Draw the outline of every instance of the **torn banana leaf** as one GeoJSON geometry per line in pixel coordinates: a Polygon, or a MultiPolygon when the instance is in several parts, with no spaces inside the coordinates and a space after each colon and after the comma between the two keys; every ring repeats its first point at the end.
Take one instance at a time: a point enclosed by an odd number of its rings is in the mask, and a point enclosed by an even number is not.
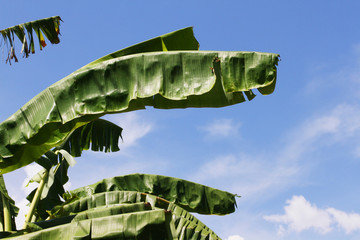
{"type": "MultiPolygon", "coordinates": [[[[61,145],[74,130],[96,119],[99,116],[85,116],[72,122],[67,124],[62,122],[58,113],[56,100],[51,96],[50,87],[31,100],[24,106],[9,118],[0,124],[0,173],[5,173],[19,168],[39,159],[42,155],[54,147],[61,145]]],[[[72,74],[73,75],[80,71],[85,71],[110,59],[143,52],[165,51],[178,50],[198,50],[199,44],[194,36],[192,27],[182,29],[146,41],[112,53],[86,65],[72,74]]]]}
{"type": "Polygon", "coordinates": [[[4,43],[8,48],[8,56],[5,62],[9,62],[11,65],[11,60],[15,58],[15,62],[18,62],[18,58],[16,57],[14,40],[15,42],[15,35],[21,41],[22,45],[22,50],[23,56],[27,58],[31,52],[33,55],[35,52],[35,42],[34,32],[38,38],[40,50],[47,45],[45,41],[46,37],[52,44],[56,44],[60,42],[59,36],[60,32],[60,24],[61,18],[58,16],[47,18],[25,23],[1,30],[0,31],[3,38],[4,43]]]}
{"type": "MultiPolygon", "coordinates": [[[[213,214],[222,215],[229,214],[235,211],[236,202],[235,197],[237,195],[216,189],[192,182],[176,178],[158,175],[144,174],[129,174],[131,175],[120,176],[101,180],[95,184],[79,188],[75,190],[71,191],[71,193],[83,199],[86,197],[92,198],[93,194],[114,191],[135,191],[155,195],[174,203],[190,212],[194,212],[202,214],[213,214]]],[[[102,195],[103,199],[93,203],[96,204],[107,201],[106,195],[102,195]]],[[[80,202],[85,200],[76,200],[80,202]]],[[[77,203],[71,203],[75,205],[77,203]]]]}
{"type": "Polygon", "coordinates": [[[97,239],[107,239],[112,238],[121,239],[125,238],[148,239],[220,239],[215,233],[199,220],[184,209],[174,203],[170,203],[165,200],[153,195],[132,191],[112,191],[99,193],[84,197],[71,203],[64,205],[62,215],[52,220],[42,221],[31,224],[31,230],[35,232],[20,236],[14,239],[72,239],[76,238],[97,239]],[[165,205],[161,202],[167,202],[165,205]]]}
{"type": "MultiPolygon", "coordinates": [[[[59,222],[54,226],[47,228],[41,229],[46,223],[37,223],[40,227],[34,228],[34,232],[18,236],[11,235],[12,239],[22,240],[29,239],[140,239],[182,239],[186,240],[195,239],[220,239],[216,234],[205,225],[184,210],[179,212],[179,206],[176,212],[172,212],[171,210],[154,208],[150,210],[138,211],[138,207],[135,205],[135,211],[128,213],[123,213],[112,209],[117,207],[110,207],[98,215],[86,215],[85,219],[74,219],[67,223],[59,224],[59,222]],[[183,215],[176,215],[180,213],[183,215]]],[[[128,204],[128,211],[135,204],[128,204]]],[[[66,218],[65,220],[71,220],[71,218],[66,218]]]]}
{"type": "MultiPolygon", "coordinates": [[[[169,51],[165,52],[153,52],[132,54],[113,58],[109,55],[103,60],[96,61],[75,72],[49,87],[34,98],[8,119],[0,124],[0,173],[6,173],[31,163],[53,147],[61,145],[72,131],[106,114],[124,112],[143,109],[147,106],[164,109],[175,108],[200,107],[222,107],[245,101],[244,92],[250,100],[255,96],[251,89],[258,89],[261,94],[269,94],[274,91],[276,79],[276,67],[279,58],[278,54],[252,52],[216,52],[194,51],[169,51]]],[[[163,50],[172,50],[170,46],[164,46],[167,42],[163,39],[159,44],[163,50]]],[[[192,43],[188,45],[194,48],[196,44],[192,43]]]]}
{"type": "Polygon", "coordinates": [[[83,150],[87,150],[91,148],[92,151],[96,151],[115,152],[120,150],[118,144],[119,138],[123,138],[121,134],[123,129],[115,124],[110,122],[103,119],[97,119],[89,123],[78,128],[72,133],[70,135],[63,145],[58,147],[65,150],[75,157],[81,156],[83,150]]]}

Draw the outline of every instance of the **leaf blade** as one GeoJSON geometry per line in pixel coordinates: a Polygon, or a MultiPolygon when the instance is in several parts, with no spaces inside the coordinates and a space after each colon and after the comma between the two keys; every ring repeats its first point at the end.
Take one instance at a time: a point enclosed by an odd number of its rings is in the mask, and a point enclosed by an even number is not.
{"type": "Polygon", "coordinates": [[[52,148],[63,143],[69,134],[76,129],[100,117],[105,114],[131,111],[151,106],[158,108],[221,107],[236,104],[245,101],[243,91],[266,88],[266,94],[272,91],[275,86],[276,78],[276,66],[279,55],[268,53],[240,52],[213,52],[170,51],[166,52],[154,52],[128,55],[90,64],[56,83],[38,95],[7,120],[0,124],[0,169],[3,174],[30,163],[52,148]]]}

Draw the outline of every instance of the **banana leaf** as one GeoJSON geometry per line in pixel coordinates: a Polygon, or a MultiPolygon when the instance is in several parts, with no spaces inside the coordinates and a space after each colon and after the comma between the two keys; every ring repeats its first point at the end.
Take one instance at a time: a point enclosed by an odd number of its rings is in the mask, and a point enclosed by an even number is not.
{"type": "Polygon", "coordinates": [[[74,132],[70,134],[68,138],[63,144],[57,148],[63,149],[70,153],[72,156],[77,157],[81,156],[83,150],[87,150],[91,148],[92,151],[96,151],[115,152],[120,150],[118,146],[118,141],[120,137],[122,140],[122,131],[123,129],[115,124],[110,122],[103,119],[96,119],[81,127],[77,128],[74,132]]]}
{"type": "MultiPolygon", "coordinates": [[[[165,52],[153,52],[132,54],[113,58],[109,55],[103,60],[96,61],[66,77],[48,88],[35,97],[12,116],[0,124],[0,173],[6,173],[31,163],[53,147],[61,145],[72,131],[106,114],[124,112],[143,109],[147,106],[164,109],[175,108],[200,107],[221,107],[243,102],[245,101],[244,93],[250,100],[255,96],[251,89],[258,89],[261,94],[269,94],[274,91],[276,80],[276,67],[279,58],[278,54],[252,52],[215,52],[193,51],[167,51],[165,52]]],[[[158,43],[158,48],[165,50],[172,50],[165,40],[158,43]]],[[[167,34],[167,38],[174,38],[172,34],[167,34]]],[[[182,32],[180,40],[186,32],[182,32]]],[[[195,46],[192,42],[188,47],[195,46]]],[[[118,53],[114,56],[122,55],[118,53]]]]}
{"type": "MultiPolygon", "coordinates": [[[[56,169],[57,169],[52,182],[47,181],[34,213],[37,220],[42,219],[46,219],[48,215],[47,211],[62,203],[61,198],[65,192],[64,185],[68,180],[68,170],[70,163],[68,158],[72,159],[71,155],[77,157],[81,156],[82,151],[90,148],[94,151],[103,151],[107,152],[120,150],[118,147],[118,140],[121,136],[122,128],[108,121],[102,119],[98,119],[78,128],[72,132],[63,145],[59,146],[52,151],[47,152],[46,155],[35,161],[39,164],[44,167],[29,183],[35,181],[39,183],[43,176],[42,170],[43,171],[47,170],[49,173],[53,172],[53,167],[57,165],[56,169]],[[64,154],[69,155],[63,161],[64,154]],[[55,152],[61,153],[56,155],[55,152]]],[[[26,197],[31,203],[38,188],[36,188],[26,197]]]]}
{"type": "Polygon", "coordinates": [[[167,234],[165,226],[166,222],[165,211],[161,209],[162,210],[157,210],[138,212],[127,214],[120,214],[97,218],[89,219],[77,222],[73,222],[56,226],[31,233],[15,237],[10,236],[10,239],[17,239],[21,240],[30,239],[167,239],[167,234]]]}
{"type": "MultiPolygon", "coordinates": [[[[89,205],[93,194],[101,193],[107,193],[111,191],[134,191],[146,193],[157,196],[166,200],[172,202],[190,212],[194,212],[202,214],[213,214],[222,215],[231,213],[235,211],[236,201],[235,199],[236,195],[223,191],[188,181],[176,178],[158,175],[144,174],[129,174],[131,175],[120,176],[101,180],[95,184],[79,188],[71,191],[71,193],[81,198],[76,204],[76,200],[73,204],[75,209],[85,201],[83,197],[90,197],[86,200],[89,205]]],[[[92,204],[106,203],[108,196],[104,194],[92,204]]],[[[93,205],[87,207],[92,209],[93,205]]]]}
{"type": "MultiPolygon", "coordinates": [[[[10,172],[28,164],[38,159],[52,148],[61,145],[70,134],[77,128],[97,119],[101,115],[85,115],[79,119],[68,123],[62,123],[61,117],[57,109],[57,104],[50,91],[50,87],[31,100],[24,106],[6,120],[0,124],[0,173],[10,172]]],[[[146,41],[112,53],[86,65],[72,74],[73,75],[80,71],[85,71],[108,60],[119,57],[143,52],[147,52],[180,50],[198,50],[199,44],[195,38],[191,27],[189,27],[151,39],[146,41]]]]}
{"type": "MultiPolygon", "coordinates": [[[[12,239],[75,239],[79,238],[94,239],[135,239],[220,239],[214,232],[187,211],[176,204],[170,203],[164,207],[158,204],[159,197],[152,195],[145,195],[139,192],[121,191],[112,191],[103,193],[95,194],[90,198],[86,197],[82,200],[90,208],[87,210],[81,210],[77,207],[78,212],[51,220],[38,222],[31,225],[34,232],[16,237],[19,233],[11,235],[12,239]],[[104,205],[103,196],[106,195],[106,199],[113,199],[104,205]]],[[[68,205],[75,205],[73,203],[68,205]]]]}
{"type": "Polygon", "coordinates": [[[177,205],[170,202],[168,209],[166,209],[172,213],[172,218],[169,223],[173,239],[220,239],[214,232],[199,220],[191,214],[184,209],[177,205]]]}
{"type": "Polygon", "coordinates": [[[18,214],[19,210],[15,205],[15,201],[8,195],[8,192],[5,185],[4,179],[2,175],[0,175],[0,232],[2,231],[6,231],[5,226],[5,222],[7,221],[11,221],[8,223],[10,227],[10,224],[12,229],[16,229],[15,224],[15,218],[18,214]],[[5,219],[6,215],[10,219],[5,219]]]}
{"type": "MultiPolygon", "coordinates": [[[[69,165],[68,165],[67,161],[62,161],[54,176],[53,184],[48,187],[45,197],[39,199],[37,204],[35,210],[34,214],[37,220],[45,220],[49,215],[47,211],[52,209],[56,206],[62,204],[63,202],[61,198],[65,192],[65,190],[63,186],[67,183],[68,179],[68,169],[69,165]]],[[[26,197],[29,202],[32,202],[36,192],[39,188],[36,188],[26,197]]],[[[44,189],[43,192],[44,194],[44,189]]]]}
{"type": "Polygon", "coordinates": [[[15,45],[14,43],[15,39],[15,35],[21,41],[22,45],[22,52],[24,57],[28,57],[30,53],[35,54],[34,31],[37,36],[39,43],[40,50],[47,45],[45,41],[45,36],[52,44],[56,44],[60,42],[59,36],[60,32],[60,23],[61,19],[58,15],[53,17],[47,18],[25,23],[8,28],[0,30],[4,43],[8,48],[8,56],[5,62],[9,62],[11,65],[11,60],[15,58],[15,62],[18,62],[15,52],[15,45]]]}
{"type": "MultiPolygon", "coordinates": [[[[152,202],[154,206],[161,203],[165,206],[172,202],[190,212],[194,212],[202,214],[213,214],[222,215],[231,213],[235,211],[236,201],[235,199],[236,195],[223,191],[188,181],[176,178],[158,175],[144,174],[129,174],[131,175],[120,176],[101,180],[97,183],[70,191],[70,194],[79,198],[67,204],[61,204],[58,193],[51,188],[49,198],[39,201],[36,215],[41,219],[45,219],[50,215],[51,218],[56,217],[62,217],[92,209],[122,203],[135,203],[141,201],[145,201],[145,197],[150,194],[166,200],[165,202],[152,202]],[[143,195],[137,193],[144,193],[143,195]]],[[[34,191],[27,197],[30,202],[34,193],[34,191]]]]}

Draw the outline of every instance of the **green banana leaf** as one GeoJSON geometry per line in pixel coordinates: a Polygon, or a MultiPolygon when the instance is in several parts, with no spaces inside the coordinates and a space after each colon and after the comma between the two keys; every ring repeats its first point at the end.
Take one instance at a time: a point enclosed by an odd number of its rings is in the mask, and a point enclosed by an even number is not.
{"type": "Polygon", "coordinates": [[[11,60],[15,58],[15,62],[18,62],[15,52],[15,45],[14,43],[15,39],[15,35],[20,40],[22,44],[22,48],[23,56],[27,58],[31,52],[33,55],[35,52],[34,36],[33,32],[35,32],[37,36],[39,42],[40,50],[46,46],[45,37],[53,44],[56,44],[60,42],[59,36],[60,32],[60,23],[61,19],[58,15],[53,17],[47,18],[25,23],[8,28],[0,30],[4,43],[8,48],[8,56],[5,62],[9,62],[11,65],[11,60]]]}
{"type": "Polygon", "coordinates": [[[172,221],[169,223],[173,239],[220,239],[214,232],[199,220],[191,214],[184,209],[175,204],[170,203],[168,209],[166,209],[172,213],[172,221]]]}
{"type": "MultiPolygon", "coordinates": [[[[168,51],[131,54],[113,58],[109,55],[103,60],[96,61],[66,77],[48,88],[35,97],[12,116],[0,124],[0,173],[6,173],[31,163],[53,147],[61,145],[73,130],[94,120],[106,114],[123,112],[144,109],[146,105],[165,109],[172,108],[203,107],[222,107],[245,101],[244,92],[250,100],[255,96],[251,89],[258,89],[261,94],[269,94],[274,91],[276,79],[276,67],[279,58],[278,54],[252,52],[226,52],[168,51]]],[[[159,44],[163,50],[172,50],[170,45],[166,45],[166,41],[162,40],[159,44]]],[[[169,34],[162,38],[174,39],[173,34],[169,34]]],[[[188,48],[196,46],[191,42],[188,48]]],[[[183,39],[182,35],[189,32],[182,33],[179,41],[183,39]]],[[[115,56],[122,55],[116,52],[115,56]]]]}
{"type": "MultiPolygon", "coordinates": [[[[43,171],[48,171],[53,181],[47,180],[42,192],[41,198],[36,206],[34,214],[35,214],[37,220],[45,220],[49,215],[47,211],[62,203],[61,199],[65,193],[64,184],[66,184],[69,178],[68,175],[68,169],[70,164],[72,166],[70,159],[72,159],[71,155],[77,157],[81,156],[82,151],[90,148],[94,151],[103,151],[107,152],[120,150],[118,146],[118,139],[121,138],[122,128],[108,121],[102,119],[98,119],[78,128],[72,132],[63,145],[59,146],[46,154],[36,161],[39,164],[45,168],[34,176],[29,182],[40,182],[43,177],[43,171]],[[51,175],[54,171],[54,166],[56,170],[55,174],[51,175]],[[65,153],[70,156],[64,156],[65,153]]],[[[36,188],[26,197],[31,203],[38,188],[36,188]]]]}
{"type": "Polygon", "coordinates": [[[67,140],[60,146],[57,148],[63,149],[70,153],[72,156],[77,157],[81,156],[83,150],[89,150],[91,145],[91,151],[96,151],[115,152],[120,150],[118,143],[120,137],[122,140],[122,131],[123,129],[115,124],[103,119],[96,119],[81,127],[77,128],[74,132],[70,134],[67,140]]]}
{"type": "MultiPolygon", "coordinates": [[[[95,184],[79,188],[71,191],[72,195],[76,195],[81,198],[73,203],[72,203],[77,209],[77,204],[81,205],[81,202],[84,201],[84,197],[89,197],[89,200],[94,194],[98,193],[114,191],[134,191],[146,193],[160,197],[170,202],[172,202],[190,212],[194,212],[202,214],[213,214],[222,215],[231,213],[235,211],[236,201],[235,199],[236,195],[223,191],[188,181],[176,178],[158,175],[144,174],[129,174],[131,175],[120,176],[101,180],[95,184]]],[[[104,199],[99,201],[106,201],[106,195],[102,195],[104,199]]]]}
{"type": "MultiPolygon", "coordinates": [[[[50,87],[31,100],[24,106],[6,120],[0,124],[0,173],[10,172],[28,164],[38,159],[52,148],[61,145],[70,134],[73,131],[79,127],[97,119],[101,115],[85,115],[79,119],[67,123],[62,121],[56,106],[58,101],[53,98],[50,87]]],[[[75,75],[80,71],[85,71],[110,59],[143,52],[165,51],[178,50],[198,50],[199,44],[195,38],[191,27],[189,27],[157,37],[107,55],[83,67],[71,75],[75,75]]]]}
{"type": "MultiPolygon", "coordinates": [[[[62,161],[59,167],[54,176],[54,180],[52,184],[48,187],[46,195],[44,198],[39,199],[34,214],[37,220],[44,220],[50,215],[46,211],[51,209],[58,205],[61,205],[63,202],[61,198],[65,192],[65,190],[63,186],[67,183],[68,179],[68,169],[69,165],[68,165],[67,161],[62,161]]],[[[38,188],[36,188],[26,197],[29,202],[32,202],[35,194],[38,188]]],[[[44,194],[44,189],[43,192],[44,194]]]]}
{"type": "Polygon", "coordinates": [[[143,239],[220,239],[215,233],[195,217],[179,206],[173,203],[169,203],[165,200],[153,195],[132,191],[110,191],[91,195],[91,197],[85,197],[81,199],[63,206],[66,210],[62,212],[63,217],[58,217],[52,220],[37,222],[35,224],[30,224],[30,230],[35,232],[15,237],[22,232],[11,235],[12,239],[72,239],[76,238],[97,239],[126,239],[130,238],[143,239]],[[167,202],[165,205],[161,202],[167,202]]]}
{"type": "MultiPolygon", "coordinates": [[[[223,191],[188,181],[176,178],[158,175],[144,174],[129,174],[131,175],[120,176],[101,180],[97,183],[70,191],[73,200],[69,203],[63,205],[58,195],[64,194],[63,183],[58,183],[55,181],[54,185],[50,189],[49,194],[47,198],[40,200],[35,213],[38,219],[44,220],[50,216],[50,218],[68,216],[72,214],[103,206],[106,206],[117,203],[137,202],[144,198],[148,194],[157,196],[167,201],[166,205],[172,202],[190,212],[194,212],[202,214],[211,214],[222,215],[231,213],[235,211],[236,201],[235,199],[236,195],[223,191]],[[144,195],[133,195],[138,192],[147,194],[144,195]],[[77,199],[74,199],[75,195],[77,199]]],[[[27,198],[31,202],[35,193],[35,189],[27,198]]],[[[55,179],[57,179],[57,171],[55,179]]]]}
{"type": "Polygon", "coordinates": [[[17,239],[21,240],[30,239],[167,239],[167,234],[165,226],[166,223],[165,210],[153,210],[151,211],[146,211],[127,214],[120,214],[74,222],[64,224],[27,234],[14,237],[10,236],[10,239],[17,239]]]}
{"type": "Polygon", "coordinates": [[[5,218],[6,214],[3,212],[8,211],[10,223],[12,229],[15,229],[15,218],[18,214],[19,210],[15,205],[15,203],[13,199],[8,195],[8,192],[5,185],[4,179],[2,175],[0,175],[0,232],[2,231],[6,231],[5,226],[5,222],[6,222],[5,218]],[[4,210],[4,205],[5,205],[8,210],[4,210]]]}
{"type": "MultiPolygon", "coordinates": [[[[48,228],[38,230],[34,232],[23,235],[12,237],[6,239],[16,239],[20,240],[31,239],[140,239],[195,239],[220,239],[216,234],[194,217],[186,218],[175,214],[180,211],[174,212],[162,209],[156,209],[141,211],[137,211],[129,213],[113,214],[110,207],[107,212],[102,212],[107,216],[98,217],[94,215],[91,218],[82,220],[76,220],[69,223],[63,224],[48,228]]],[[[187,213],[187,217],[191,214],[187,213]]]]}

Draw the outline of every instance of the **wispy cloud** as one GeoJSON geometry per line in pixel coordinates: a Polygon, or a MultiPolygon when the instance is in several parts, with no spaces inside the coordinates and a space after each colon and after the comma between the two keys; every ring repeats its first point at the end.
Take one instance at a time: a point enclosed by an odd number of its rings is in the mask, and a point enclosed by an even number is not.
{"type": "Polygon", "coordinates": [[[326,234],[330,232],[334,229],[334,225],[336,225],[347,234],[360,230],[360,214],[354,213],[347,213],[343,211],[332,208],[321,209],[308,201],[302,196],[293,196],[291,200],[287,200],[287,204],[284,208],[285,213],[281,215],[274,215],[264,216],[264,220],[280,224],[278,227],[278,234],[281,235],[292,232],[300,232],[312,229],[322,234],[326,234]]]}
{"type": "Polygon", "coordinates": [[[348,213],[332,208],[328,208],[327,211],[333,218],[333,222],[337,224],[340,229],[342,229],[348,234],[353,233],[351,232],[356,231],[360,230],[360,214],[356,213],[348,213]]]}
{"type": "Polygon", "coordinates": [[[360,107],[346,104],[339,104],[327,113],[321,115],[317,115],[305,120],[303,124],[291,131],[287,138],[288,143],[279,157],[285,161],[295,161],[299,160],[301,155],[306,152],[311,152],[322,146],[333,144],[351,137],[360,132],[360,107]]]}
{"type": "MultiPolygon", "coordinates": [[[[208,162],[201,166],[196,174],[193,174],[194,181],[201,182],[217,187],[226,186],[225,190],[233,192],[243,196],[242,201],[258,199],[265,199],[264,193],[270,189],[277,188],[271,193],[273,194],[281,189],[294,182],[295,177],[299,175],[299,168],[292,166],[280,166],[273,157],[270,158],[263,154],[251,155],[240,154],[234,155],[219,156],[213,160],[208,162]]],[[[270,193],[265,196],[269,197],[270,193]]]]}
{"type": "MultiPolygon", "coordinates": [[[[286,133],[287,135],[281,140],[277,140],[279,148],[271,149],[260,149],[255,152],[236,152],[221,156],[217,156],[200,166],[197,171],[192,176],[197,181],[220,186],[227,186],[227,191],[233,191],[246,197],[242,200],[248,199],[252,199],[257,196],[271,195],[297,183],[300,177],[310,172],[316,162],[320,163],[322,161],[313,161],[312,153],[320,150],[326,147],[346,141],[353,142],[353,138],[360,138],[360,107],[355,105],[339,104],[329,111],[322,114],[317,114],[308,118],[301,124],[286,133]]],[[[355,145],[353,151],[353,155],[357,157],[360,147],[355,145]]]]}
{"type": "Polygon", "coordinates": [[[119,115],[111,115],[106,117],[108,120],[113,122],[123,128],[123,133],[122,133],[124,141],[120,146],[123,150],[124,150],[136,145],[138,141],[149,133],[154,127],[154,123],[151,122],[147,120],[141,119],[140,118],[137,112],[130,112],[128,113],[123,113],[119,115]]]}
{"type": "Polygon", "coordinates": [[[310,73],[311,81],[307,81],[307,84],[304,89],[306,95],[315,97],[328,98],[325,100],[330,101],[336,99],[351,99],[360,97],[360,91],[358,87],[357,87],[360,82],[360,44],[354,44],[351,48],[346,55],[348,57],[339,60],[335,65],[330,63],[332,62],[319,64],[317,61],[314,65],[310,73]]]}
{"type": "Polygon", "coordinates": [[[228,237],[227,240],[246,240],[244,238],[238,235],[232,235],[228,237]]]}
{"type": "Polygon", "coordinates": [[[239,122],[234,122],[233,119],[217,119],[204,126],[201,126],[199,129],[206,132],[206,136],[208,137],[215,138],[223,138],[232,136],[236,136],[238,133],[239,128],[241,127],[241,123],[239,122]]]}

